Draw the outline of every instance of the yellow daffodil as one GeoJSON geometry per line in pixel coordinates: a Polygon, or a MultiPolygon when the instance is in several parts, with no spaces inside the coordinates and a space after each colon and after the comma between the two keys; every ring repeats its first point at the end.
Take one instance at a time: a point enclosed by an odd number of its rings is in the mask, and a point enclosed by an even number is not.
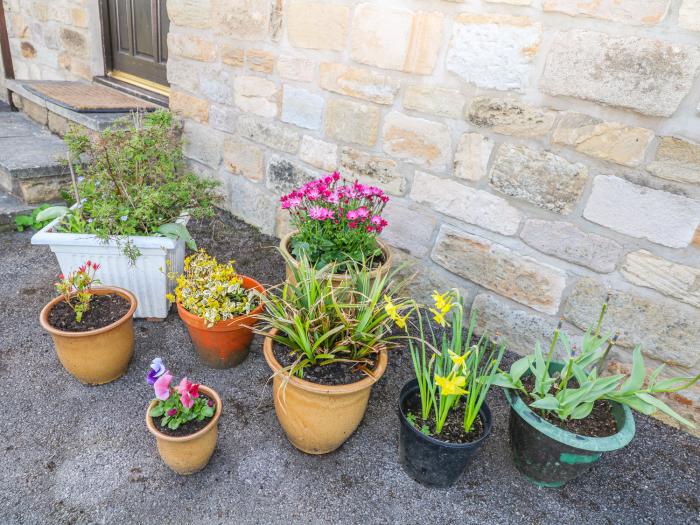
{"type": "Polygon", "coordinates": [[[459,367],[463,367],[470,353],[471,352],[466,352],[465,354],[460,356],[451,350],[448,350],[448,353],[453,363],[459,367]]]}
{"type": "Polygon", "coordinates": [[[440,326],[445,327],[447,323],[446,322],[444,315],[446,315],[444,313],[431,308],[430,312],[434,314],[433,318],[440,326]]]}
{"type": "Polygon", "coordinates": [[[435,376],[435,382],[440,388],[441,395],[445,396],[450,395],[458,395],[469,394],[463,387],[466,385],[466,378],[462,376],[449,377],[451,376],[444,377],[436,374],[435,376]]]}

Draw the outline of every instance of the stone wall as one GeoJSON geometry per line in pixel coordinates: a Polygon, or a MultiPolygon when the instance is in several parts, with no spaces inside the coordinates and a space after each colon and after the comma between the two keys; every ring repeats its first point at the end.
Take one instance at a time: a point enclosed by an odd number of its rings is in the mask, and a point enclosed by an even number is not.
{"type": "MultiPolygon", "coordinates": [[[[595,319],[605,295],[610,293],[610,309],[604,328],[621,330],[615,366],[626,367],[635,344],[642,344],[650,365],[665,362],[673,373],[699,373],[700,362],[700,0],[327,0],[168,0],[170,19],[168,76],[172,85],[171,108],[185,119],[186,152],[194,171],[223,181],[226,208],[264,231],[281,235],[289,227],[278,205],[279,196],[304,180],[337,168],[346,176],[377,184],[394,196],[386,213],[391,224],[385,235],[402,259],[418,264],[417,292],[424,296],[434,288],[460,287],[480,313],[480,328],[507,337],[511,350],[528,353],[537,339],[548,339],[560,316],[574,336],[595,319]]],[[[11,9],[11,33],[18,77],[87,76],[85,63],[74,49],[97,35],[82,23],[79,1],[5,0],[11,9]]],[[[671,400],[682,412],[700,422],[700,386],[671,400]]]]}
{"type": "Polygon", "coordinates": [[[97,0],[3,0],[5,8],[11,50],[16,78],[24,80],[63,80],[90,79],[95,75],[104,73],[102,66],[101,42],[97,0]]]}
{"type": "MultiPolygon", "coordinates": [[[[306,179],[337,167],[343,174],[380,185],[394,196],[387,213],[391,225],[385,235],[406,259],[420,263],[419,291],[424,294],[434,287],[457,286],[469,292],[469,301],[482,312],[480,326],[509,338],[511,349],[527,353],[537,338],[548,338],[561,315],[574,335],[591,322],[608,291],[612,294],[606,328],[621,330],[618,358],[624,367],[635,344],[642,344],[650,363],[667,362],[675,372],[700,372],[700,115],[700,1],[608,0],[589,2],[566,0],[418,1],[170,0],[169,76],[173,89],[170,106],[186,119],[187,153],[198,172],[224,181],[228,209],[268,233],[284,234],[288,224],[278,210],[278,196],[306,179]]],[[[676,405],[698,420],[699,389],[676,398],[676,405]]]]}

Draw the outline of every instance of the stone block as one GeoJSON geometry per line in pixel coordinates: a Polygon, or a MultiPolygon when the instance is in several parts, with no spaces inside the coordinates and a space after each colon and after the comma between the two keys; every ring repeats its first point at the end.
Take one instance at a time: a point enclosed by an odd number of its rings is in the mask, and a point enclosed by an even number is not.
{"type": "Polygon", "coordinates": [[[225,43],[221,43],[219,47],[222,61],[225,64],[234,67],[243,67],[245,63],[245,50],[233,44],[225,43]]]}
{"type": "Polygon", "coordinates": [[[413,207],[403,205],[392,199],[387,205],[382,215],[389,223],[382,233],[382,239],[394,246],[404,250],[417,257],[424,257],[429,253],[434,233],[438,222],[432,217],[426,215],[413,207]]]}
{"type": "Polygon", "coordinates": [[[531,203],[542,208],[561,214],[569,214],[582,196],[588,177],[587,168],[582,164],[570,162],[562,157],[546,151],[536,150],[522,145],[502,144],[498,150],[490,174],[490,185],[505,194],[531,203]]]}
{"type": "Polygon", "coordinates": [[[167,37],[168,47],[168,51],[171,56],[206,62],[212,62],[216,59],[217,47],[215,43],[211,40],[192,35],[170,32],[167,37]]]}
{"type": "Polygon", "coordinates": [[[279,194],[286,194],[308,182],[316,178],[315,174],[292,162],[276,155],[272,155],[269,160],[267,170],[267,178],[266,183],[268,188],[279,194]]]}
{"type": "Polygon", "coordinates": [[[461,137],[455,153],[454,162],[454,173],[456,177],[474,182],[478,181],[485,177],[487,173],[488,164],[494,145],[492,140],[478,133],[464,133],[461,137]]]}
{"type": "Polygon", "coordinates": [[[676,263],[655,255],[645,250],[639,250],[628,254],[622,267],[621,272],[627,280],[637,285],[653,289],[667,296],[672,297],[700,309],[700,267],[689,266],[676,263]]]}
{"type": "Polygon", "coordinates": [[[88,41],[83,31],[69,28],[67,27],[62,27],[59,31],[59,37],[61,45],[61,49],[72,56],[83,57],[89,55],[88,41]]]}
{"type": "Polygon", "coordinates": [[[391,105],[400,87],[399,81],[386,75],[365,69],[346,66],[338,63],[320,63],[320,84],[322,88],[333,92],[381,104],[391,105]]]}
{"type": "Polygon", "coordinates": [[[653,358],[663,362],[688,368],[695,366],[700,362],[700,353],[696,352],[700,345],[700,318],[696,309],[668,299],[652,297],[625,290],[611,289],[598,280],[590,278],[582,278],[575,285],[564,306],[564,317],[582,330],[597,322],[602,304],[609,292],[608,309],[602,325],[602,333],[619,333],[617,345],[631,349],[640,344],[643,352],[653,358]]]}
{"type": "Polygon", "coordinates": [[[350,55],[354,61],[382,68],[427,75],[433,72],[441,45],[444,15],[439,12],[410,11],[402,8],[386,7],[366,2],[356,6],[352,23],[350,55]]]}
{"type": "Polygon", "coordinates": [[[455,19],[452,36],[446,58],[446,68],[466,81],[483,88],[502,90],[523,90],[528,86],[533,60],[539,50],[542,32],[541,24],[527,17],[498,14],[480,14],[460,13],[455,19]]]}
{"type": "Polygon", "coordinates": [[[700,63],[700,47],[635,36],[614,37],[603,33],[584,30],[573,30],[557,33],[552,43],[540,84],[542,90],[550,95],[575,97],[599,103],[630,109],[647,115],[669,117],[677,110],[681,102],[690,91],[700,63]]]}
{"type": "Polygon", "coordinates": [[[444,124],[420,118],[412,117],[393,111],[386,116],[383,131],[383,148],[384,152],[394,157],[417,165],[436,170],[443,170],[448,165],[451,155],[451,136],[449,128],[444,124]]]}
{"type": "Polygon", "coordinates": [[[301,142],[299,157],[301,160],[317,168],[330,172],[335,171],[338,165],[338,147],[336,144],[324,141],[308,135],[304,135],[301,142]]]}
{"type": "Polygon", "coordinates": [[[274,54],[265,50],[253,49],[246,50],[246,61],[247,65],[250,70],[265,73],[273,73],[276,58],[274,54]]]}
{"type": "Polygon", "coordinates": [[[238,132],[240,136],[269,147],[289,153],[295,153],[299,150],[300,138],[298,133],[286,126],[277,122],[273,122],[247,115],[241,115],[238,120],[238,132]]]}
{"type": "Polygon", "coordinates": [[[634,167],[641,165],[644,161],[647,150],[655,136],[652,130],[644,128],[630,126],[615,122],[605,122],[599,119],[583,114],[571,112],[566,112],[560,120],[552,136],[552,142],[574,147],[579,152],[604,160],[627,166],[634,167]]]}
{"type": "Polygon", "coordinates": [[[277,62],[277,69],[278,75],[282,78],[304,82],[309,82],[313,81],[315,74],[315,69],[316,65],[314,61],[307,58],[287,55],[281,55],[277,62]]]}
{"type": "Polygon", "coordinates": [[[271,30],[270,25],[272,14],[270,0],[210,0],[212,8],[211,17],[215,24],[215,29],[218,34],[237,40],[255,41],[260,40],[266,40],[270,35],[271,30]]]}
{"type": "Polygon", "coordinates": [[[270,118],[277,116],[278,111],[279,93],[278,87],[274,82],[260,77],[252,76],[237,76],[234,80],[234,98],[236,106],[243,111],[257,115],[270,118]]]}
{"type": "Polygon", "coordinates": [[[584,16],[635,25],[656,25],[664,19],[669,9],[670,0],[600,0],[580,2],[573,2],[569,0],[544,0],[543,6],[544,12],[559,12],[574,16],[584,16]]]}
{"type": "Polygon", "coordinates": [[[238,176],[230,185],[229,209],[232,213],[246,222],[260,229],[263,234],[273,235],[275,228],[275,213],[278,208],[279,202],[277,197],[266,189],[264,185],[246,179],[238,176]]]}
{"type": "Polygon", "coordinates": [[[406,89],[404,96],[403,104],[404,108],[416,111],[454,119],[461,119],[466,99],[459,90],[437,86],[429,85],[409,85],[406,89]]]}
{"type": "Polygon", "coordinates": [[[514,98],[506,97],[478,97],[472,101],[467,113],[467,118],[476,126],[490,129],[496,133],[528,138],[547,135],[551,129],[557,116],[557,112],[546,108],[540,108],[523,103],[514,98]]]}
{"type": "Polygon", "coordinates": [[[347,6],[317,2],[294,0],[288,5],[287,12],[288,36],[291,44],[297,47],[315,49],[341,50],[345,48],[347,37],[350,11],[347,6]]]}
{"type": "Polygon", "coordinates": [[[325,128],[327,135],[337,140],[363,145],[370,146],[376,143],[381,115],[380,109],[372,106],[342,99],[330,99],[327,104],[325,119],[325,128]]]}
{"type": "Polygon", "coordinates": [[[234,107],[212,104],[209,109],[209,125],[218,130],[233,134],[236,132],[237,126],[237,112],[234,107]]]}
{"type": "Polygon", "coordinates": [[[228,138],[224,140],[223,151],[223,162],[227,170],[235,175],[240,175],[252,180],[262,180],[264,172],[264,153],[263,149],[255,145],[244,142],[232,138],[228,138]]]}
{"type": "Polygon", "coordinates": [[[192,119],[202,123],[208,122],[209,118],[209,104],[207,100],[200,99],[177,90],[171,90],[169,101],[170,110],[175,114],[188,119],[192,119]]]}
{"type": "Polygon", "coordinates": [[[201,29],[207,29],[212,26],[211,9],[211,0],[168,0],[167,7],[168,18],[172,24],[179,26],[201,29]]]}
{"type": "Polygon", "coordinates": [[[307,90],[290,85],[283,86],[283,96],[281,120],[308,129],[321,129],[323,122],[324,98],[320,95],[307,90]]]}
{"type": "Polygon", "coordinates": [[[444,224],[440,231],[431,256],[434,261],[455,274],[520,303],[547,314],[556,314],[566,285],[566,274],[557,268],[541,263],[532,257],[524,256],[504,246],[479,236],[465,233],[444,224]]]}
{"type": "Polygon", "coordinates": [[[617,176],[596,176],[593,182],[593,188],[583,214],[586,219],[626,235],[637,238],[644,238],[656,243],[674,248],[683,248],[689,245],[700,222],[700,202],[678,195],[634,184],[617,176]]]}
{"type": "Polygon", "coordinates": [[[679,26],[685,29],[693,31],[700,31],[700,0],[683,0],[679,10],[679,26]]]}
{"type": "Polygon", "coordinates": [[[694,143],[680,138],[666,136],[668,137],[661,137],[654,161],[649,165],[647,169],[656,176],[665,179],[678,182],[696,184],[700,184],[700,144],[694,143]]]}
{"type": "Polygon", "coordinates": [[[595,234],[584,231],[569,223],[561,221],[550,221],[535,219],[530,219],[525,222],[520,236],[525,243],[542,252],[578,265],[584,266],[598,272],[609,273],[614,271],[623,253],[623,249],[621,245],[611,239],[595,234]]]}
{"type": "Polygon", "coordinates": [[[183,151],[185,157],[195,160],[211,168],[217,168],[221,161],[221,154],[223,147],[223,135],[219,132],[212,130],[209,126],[189,120],[185,122],[183,137],[184,144],[183,151]]]}
{"type": "Polygon", "coordinates": [[[362,182],[380,187],[388,193],[396,195],[404,195],[406,184],[406,179],[401,174],[397,172],[397,165],[393,160],[381,157],[350,147],[343,147],[341,151],[340,160],[340,170],[342,174],[351,179],[358,179],[362,182]]]}
{"type": "Polygon", "coordinates": [[[512,235],[516,233],[522,218],[521,213],[504,199],[496,195],[461,184],[452,179],[445,179],[429,174],[421,172],[416,172],[412,185],[411,198],[415,202],[427,204],[436,211],[474,225],[505,235],[512,235]]]}

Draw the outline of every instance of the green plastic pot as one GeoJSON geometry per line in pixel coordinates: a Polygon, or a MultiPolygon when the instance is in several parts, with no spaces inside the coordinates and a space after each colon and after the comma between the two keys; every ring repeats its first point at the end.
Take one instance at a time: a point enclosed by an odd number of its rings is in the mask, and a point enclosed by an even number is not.
{"type": "MultiPolygon", "coordinates": [[[[618,431],[614,435],[606,437],[590,437],[574,434],[551,424],[539,416],[526,405],[514,390],[504,389],[505,396],[511,408],[509,428],[511,445],[515,466],[527,480],[540,487],[560,487],[585,473],[599,460],[603,453],[621,449],[631,441],[635,434],[635,425],[632,411],[626,406],[612,401],[612,412],[616,422],[618,431]]],[[[558,371],[564,366],[560,363],[552,363],[549,370],[558,371]]]]}

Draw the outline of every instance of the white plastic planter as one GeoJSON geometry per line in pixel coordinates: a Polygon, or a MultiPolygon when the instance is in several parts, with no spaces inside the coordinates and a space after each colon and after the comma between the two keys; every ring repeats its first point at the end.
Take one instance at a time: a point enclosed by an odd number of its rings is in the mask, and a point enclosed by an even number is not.
{"type": "MultiPolygon", "coordinates": [[[[132,292],[139,302],[134,317],[145,318],[166,318],[170,307],[165,295],[174,289],[174,281],[167,278],[168,269],[175,272],[182,272],[184,264],[185,250],[185,242],[164,237],[150,236],[136,236],[128,237],[132,243],[142,254],[133,262],[123,254],[123,250],[114,240],[104,241],[93,235],[55,232],[55,228],[61,219],[57,218],[35,234],[30,241],[35,245],[48,245],[56,255],[62,273],[67,274],[89,260],[101,265],[96,277],[104,284],[124,288],[132,292]]],[[[177,221],[186,224],[189,217],[183,217],[177,221]]]]}

